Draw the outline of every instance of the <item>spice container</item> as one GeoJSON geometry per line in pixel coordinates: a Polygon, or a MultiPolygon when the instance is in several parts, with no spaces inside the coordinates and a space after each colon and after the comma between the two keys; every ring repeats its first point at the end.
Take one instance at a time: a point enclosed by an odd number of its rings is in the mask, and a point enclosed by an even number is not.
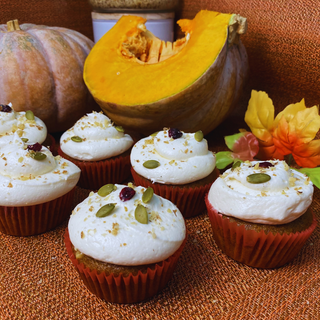
{"type": "Polygon", "coordinates": [[[108,31],[113,27],[119,18],[123,15],[133,15],[140,16],[147,19],[146,26],[149,31],[162,40],[172,42],[174,39],[174,23],[175,9],[177,8],[179,0],[125,0],[88,0],[93,9],[92,16],[94,39],[95,43],[108,31]]]}

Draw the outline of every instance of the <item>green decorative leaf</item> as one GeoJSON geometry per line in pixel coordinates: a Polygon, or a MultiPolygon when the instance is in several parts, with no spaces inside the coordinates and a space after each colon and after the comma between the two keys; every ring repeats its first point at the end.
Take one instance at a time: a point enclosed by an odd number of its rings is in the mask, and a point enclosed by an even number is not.
{"type": "MultiPolygon", "coordinates": [[[[313,184],[320,189],[320,167],[315,167],[317,168],[306,168],[294,169],[296,170],[305,174],[309,177],[313,184]]],[[[291,168],[293,169],[295,168],[291,168]]]]}
{"type": "Polygon", "coordinates": [[[223,169],[230,164],[233,163],[234,159],[232,156],[232,152],[228,151],[222,151],[224,152],[219,152],[215,154],[216,158],[216,166],[219,170],[222,169],[223,169]]]}

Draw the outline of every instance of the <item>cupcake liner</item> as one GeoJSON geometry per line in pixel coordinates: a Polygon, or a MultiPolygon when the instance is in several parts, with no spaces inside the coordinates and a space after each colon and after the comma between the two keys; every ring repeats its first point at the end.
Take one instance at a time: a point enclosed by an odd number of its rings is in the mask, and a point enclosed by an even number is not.
{"type": "MultiPolygon", "coordinates": [[[[205,203],[205,195],[208,193],[213,181],[209,183],[202,186],[177,186],[155,183],[141,176],[135,172],[133,168],[131,168],[131,173],[133,177],[135,185],[139,185],[145,187],[152,187],[156,194],[169,200],[175,204],[179,209],[184,217],[188,218],[196,216],[203,212],[206,208],[205,203]]],[[[219,171],[215,168],[216,179],[219,175],[219,171]]]]}
{"type": "Polygon", "coordinates": [[[56,227],[70,216],[72,209],[74,192],[75,188],[66,194],[58,198],[45,203],[29,206],[14,207],[4,206],[0,206],[0,231],[6,234],[16,236],[29,236],[43,233],[56,227]]]}
{"type": "Polygon", "coordinates": [[[96,270],[91,270],[82,263],[78,262],[73,253],[68,231],[67,227],[64,238],[68,255],[80,276],[81,279],[87,288],[95,295],[109,302],[124,304],[140,302],[148,299],[155,295],[164,288],[172,276],[178,261],[180,255],[186,242],[186,238],[178,250],[171,256],[165,260],[155,264],[155,270],[148,268],[146,274],[139,271],[137,275],[130,274],[127,276],[120,275],[116,276],[112,274],[108,275],[103,272],[99,274],[96,270]]]}
{"type": "Polygon", "coordinates": [[[246,230],[244,226],[231,221],[226,217],[221,214],[210,204],[207,195],[205,199],[209,217],[213,231],[213,238],[220,249],[231,258],[237,261],[252,267],[263,268],[277,268],[291,261],[299,252],[316,227],[317,223],[314,213],[312,211],[313,219],[311,226],[302,232],[277,234],[270,232],[266,233],[263,231],[258,232],[254,230],[246,230]]]}
{"type": "Polygon", "coordinates": [[[77,185],[82,188],[93,190],[98,190],[102,186],[109,183],[120,183],[126,180],[130,175],[130,170],[131,166],[130,161],[130,155],[129,151],[126,155],[121,155],[108,159],[97,161],[81,161],[70,157],[63,153],[59,147],[58,151],[59,155],[67,159],[72,162],[76,165],[81,169],[81,175],[79,181],[77,185]]]}

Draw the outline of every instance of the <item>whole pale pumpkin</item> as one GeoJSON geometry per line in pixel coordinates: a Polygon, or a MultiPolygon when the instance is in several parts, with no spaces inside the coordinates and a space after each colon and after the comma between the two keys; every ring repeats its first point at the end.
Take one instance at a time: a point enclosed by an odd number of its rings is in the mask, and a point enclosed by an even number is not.
{"type": "Polygon", "coordinates": [[[84,67],[84,80],[91,93],[104,112],[117,124],[144,134],[148,134],[166,127],[175,127],[187,132],[202,130],[205,135],[212,130],[223,121],[236,104],[241,94],[248,72],[248,61],[246,51],[239,38],[239,34],[246,32],[246,20],[238,15],[226,14],[210,11],[200,11],[193,20],[181,20],[177,22],[186,36],[173,43],[162,41],[145,29],[145,19],[135,16],[123,16],[112,29],[97,42],[89,54],[84,67]]]}
{"type": "Polygon", "coordinates": [[[10,21],[5,25],[0,25],[0,104],[7,104],[11,102],[15,111],[31,110],[46,123],[49,132],[64,131],[73,125],[81,116],[98,108],[91,95],[88,91],[83,81],[83,64],[93,45],[92,41],[80,33],[70,29],[30,24],[23,24],[19,26],[18,21],[10,21]]]}

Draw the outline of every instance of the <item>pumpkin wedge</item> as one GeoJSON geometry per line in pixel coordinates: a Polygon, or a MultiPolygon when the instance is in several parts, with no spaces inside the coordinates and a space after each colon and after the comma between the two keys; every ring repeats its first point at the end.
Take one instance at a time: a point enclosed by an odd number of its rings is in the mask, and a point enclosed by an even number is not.
{"type": "Polygon", "coordinates": [[[110,31],[105,34],[94,46],[86,59],[84,67],[84,80],[90,92],[105,113],[117,124],[129,129],[145,134],[149,134],[164,127],[175,127],[187,132],[202,130],[205,135],[222,122],[237,102],[247,75],[248,64],[246,51],[238,36],[246,31],[246,20],[238,15],[226,14],[210,11],[200,11],[193,20],[179,19],[178,23],[186,36],[173,43],[161,41],[146,29],[144,24],[146,20],[136,16],[123,16],[110,31]]]}

